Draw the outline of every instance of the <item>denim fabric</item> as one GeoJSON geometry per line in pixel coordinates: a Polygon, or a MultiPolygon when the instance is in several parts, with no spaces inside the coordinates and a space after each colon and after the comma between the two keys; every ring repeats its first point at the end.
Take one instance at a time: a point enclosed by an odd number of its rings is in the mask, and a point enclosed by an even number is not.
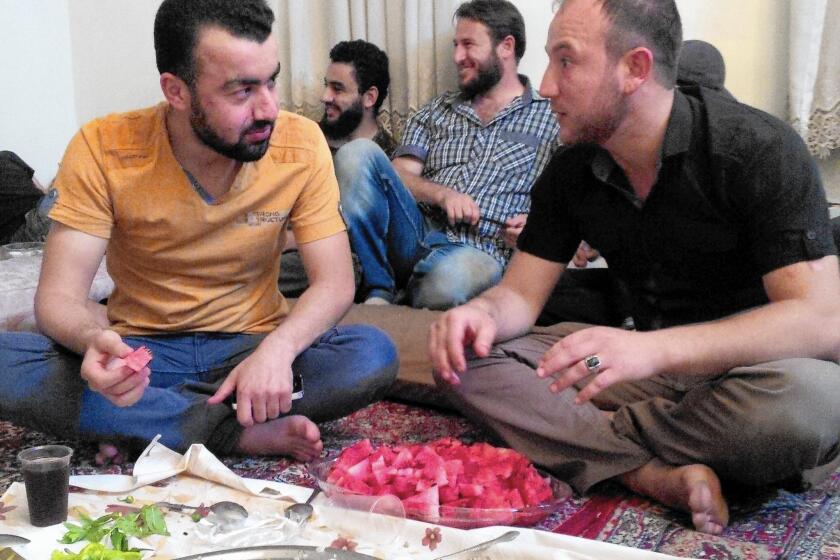
{"type": "MultiPolygon", "coordinates": [[[[162,434],[162,444],[182,452],[193,443],[204,443],[214,452],[227,453],[232,451],[242,430],[229,403],[209,406],[205,403],[231,370],[254,350],[265,335],[213,333],[195,333],[123,338],[132,347],[147,346],[153,353],[151,381],[140,400],[130,407],[116,407],[99,394],[88,389],[79,374],[81,357],[70,352],[43,335],[31,333],[0,333],[0,418],[31,428],[56,434],[61,437],[121,441],[143,445],[157,434],[162,434]]],[[[294,360],[292,367],[303,379],[304,397],[293,402],[291,414],[302,414],[317,422],[340,417],[383,397],[396,376],[397,368],[396,349],[386,334],[370,326],[353,325],[331,328],[294,360]]]]}
{"type": "Polygon", "coordinates": [[[384,152],[371,140],[357,139],[343,146],[334,156],[336,174],[341,192],[341,202],[351,244],[362,265],[362,281],[360,291],[362,298],[378,297],[394,302],[398,291],[404,288],[410,304],[417,308],[445,309],[462,303],[498,281],[502,273],[502,265],[491,256],[475,248],[448,240],[446,234],[425,219],[412,195],[402,182],[384,152]]]}

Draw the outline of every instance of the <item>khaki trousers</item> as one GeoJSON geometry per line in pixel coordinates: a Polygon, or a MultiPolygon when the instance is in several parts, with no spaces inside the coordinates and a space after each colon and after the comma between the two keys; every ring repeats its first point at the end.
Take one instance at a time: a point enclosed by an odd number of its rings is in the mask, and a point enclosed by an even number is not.
{"type": "Polygon", "coordinates": [[[671,465],[702,463],[714,469],[720,478],[754,486],[787,481],[836,458],[840,449],[840,367],[837,363],[812,359],[789,359],[734,369],[721,375],[661,376],[608,388],[589,403],[576,405],[573,401],[581,385],[555,395],[548,390],[550,380],[537,378],[535,371],[540,357],[563,336],[584,327],[580,324],[566,323],[495,345],[487,358],[472,357],[458,387],[449,387],[455,405],[468,416],[490,427],[511,446],[571,484],[581,494],[597,483],[638,468],[656,457],[671,465]],[[614,411],[612,420],[602,411],[614,411]]]}

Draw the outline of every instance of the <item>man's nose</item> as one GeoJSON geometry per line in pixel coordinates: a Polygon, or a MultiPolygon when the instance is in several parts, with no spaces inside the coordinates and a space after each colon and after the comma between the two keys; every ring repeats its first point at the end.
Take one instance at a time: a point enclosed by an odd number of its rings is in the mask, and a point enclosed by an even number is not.
{"type": "Polygon", "coordinates": [[[278,104],[276,92],[273,88],[264,87],[260,89],[260,94],[254,109],[254,119],[259,121],[262,120],[274,121],[276,119],[278,112],[278,104]]]}
{"type": "Polygon", "coordinates": [[[321,98],[321,103],[332,103],[334,100],[334,95],[331,87],[325,87],[322,93],[321,98]]]}
{"type": "Polygon", "coordinates": [[[466,49],[462,46],[456,45],[454,49],[453,56],[454,63],[459,66],[466,57],[466,49]]]}
{"type": "Polygon", "coordinates": [[[553,74],[551,67],[550,66],[545,69],[538,91],[541,96],[548,99],[555,97],[559,92],[556,78],[553,74]]]}

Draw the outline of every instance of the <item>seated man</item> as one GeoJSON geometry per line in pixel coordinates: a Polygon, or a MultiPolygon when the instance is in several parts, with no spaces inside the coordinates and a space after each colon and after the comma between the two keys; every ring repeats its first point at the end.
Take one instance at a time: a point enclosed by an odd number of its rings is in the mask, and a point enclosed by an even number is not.
{"type": "MultiPolygon", "coordinates": [[[[396,148],[396,143],[392,136],[379,125],[377,118],[381,107],[387,97],[390,82],[389,63],[386,53],[372,43],[360,40],[338,42],[329,53],[330,62],[325,73],[322,101],[324,105],[324,114],[319,124],[326,137],[331,150],[336,158],[342,155],[341,147],[357,139],[373,140],[389,158],[396,148]]],[[[342,178],[339,174],[338,179],[341,186],[342,178]]]]}
{"type": "Polygon", "coordinates": [[[503,238],[504,231],[519,233],[528,211],[530,188],[556,145],[557,128],[546,101],[536,95],[526,78],[517,74],[518,63],[525,50],[524,22],[516,7],[504,0],[472,0],[457,8],[454,61],[458,68],[460,91],[447,93],[432,100],[410,118],[392,166],[380,148],[370,141],[354,141],[340,149],[341,158],[336,160],[336,172],[340,179],[341,199],[352,247],[362,263],[361,299],[371,303],[394,303],[399,290],[405,289],[406,301],[415,307],[444,309],[463,302],[499,280],[511,253],[503,238]]]}
{"type": "Polygon", "coordinates": [[[39,327],[48,337],[27,332],[0,335],[0,417],[29,427],[71,437],[144,443],[160,433],[164,444],[179,451],[198,441],[217,453],[288,454],[304,461],[319,455],[322,445],[316,422],[345,415],[381,397],[395,377],[397,362],[393,344],[385,334],[368,326],[334,327],[352,303],[353,285],[349,245],[339,210],[339,195],[326,143],[314,122],[278,110],[274,88],[279,68],[271,9],[261,0],[222,3],[214,0],[164,0],[156,14],[154,39],[164,103],[147,109],[105,117],[86,124],[69,145],[55,182],[58,191],[35,306],[39,327]],[[276,286],[287,221],[294,231],[311,284],[291,311],[276,286]],[[88,286],[104,254],[115,285],[106,309],[87,299],[88,286]],[[154,354],[150,367],[137,371],[110,362],[144,345],[154,354]],[[292,403],[293,374],[303,379],[304,397],[292,403]]]}
{"type": "MultiPolygon", "coordinates": [[[[588,248],[584,241],[573,259],[578,268],[567,268],[549,297],[537,321],[536,325],[547,325],[568,321],[630,328],[634,325],[632,317],[628,317],[627,291],[622,282],[616,279],[609,268],[587,268],[588,262],[599,256],[598,250],[588,248]]],[[[701,40],[685,40],[682,45],[677,66],[676,87],[702,86],[718,91],[735,100],[724,86],[725,78],[725,65],[722,55],[713,45],[701,40]]],[[[840,226],[839,222],[835,227],[835,232],[840,226]]]]}
{"type": "MultiPolygon", "coordinates": [[[[353,158],[346,155],[352,150],[340,149],[351,141],[363,139],[373,141],[389,158],[396,146],[393,137],[378,124],[377,117],[379,110],[387,96],[390,79],[387,55],[374,44],[361,40],[338,42],[329,52],[330,62],[325,73],[323,94],[324,114],[319,123],[333,155],[339,186],[346,184],[356,175],[353,158]]],[[[298,297],[309,284],[295,245],[293,235],[289,235],[281,263],[280,290],[286,297],[298,297]]],[[[354,254],[354,279],[358,285],[361,278],[361,268],[354,254]]]]}
{"type": "Polygon", "coordinates": [[[500,284],[463,306],[446,312],[430,329],[429,353],[442,387],[450,389],[465,413],[485,422],[510,444],[584,493],[601,480],[614,479],[641,494],[690,513],[696,530],[719,534],[728,523],[728,507],[721,489],[721,479],[748,486],[789,482],[836,459],[840,446],[840,270],[830,230],[826,199],[815,164],[800,137],[784,122],[704,88],[673,88],[682,26],[674,0],[565,0],[550,25],[547,46],[549,62],[541,87],[559,119],[565,150],[554,157],[533,189],[532,209],[511,264],[500,284]],[[628,286],[637,332],[607,327],[566,327],[565,334],[526,334],[582,238],[600,249],[614,274],[628,286]]]}

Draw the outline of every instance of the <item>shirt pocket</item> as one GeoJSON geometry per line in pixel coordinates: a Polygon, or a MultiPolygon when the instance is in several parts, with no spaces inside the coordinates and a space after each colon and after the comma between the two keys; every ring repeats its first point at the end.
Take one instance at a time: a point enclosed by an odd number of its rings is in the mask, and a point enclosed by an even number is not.
{"type": "Polygon", "coordinates": [[[499,136],[492,160],[503,172],[514,174],[530,171],[535,161],[540,141],[536,135],[514,131],[502,131],[499,136]]]}
{"type": "Polygon", "coordinates": [[[475,132],[464,126],[459,125],[436,126],[429,131],[430,138],[427,157],[424,163],[424,175],[434,174],[442,170],[467,164],[470,159],[470,153],[473,147],[474,137],[475,132]]]}

